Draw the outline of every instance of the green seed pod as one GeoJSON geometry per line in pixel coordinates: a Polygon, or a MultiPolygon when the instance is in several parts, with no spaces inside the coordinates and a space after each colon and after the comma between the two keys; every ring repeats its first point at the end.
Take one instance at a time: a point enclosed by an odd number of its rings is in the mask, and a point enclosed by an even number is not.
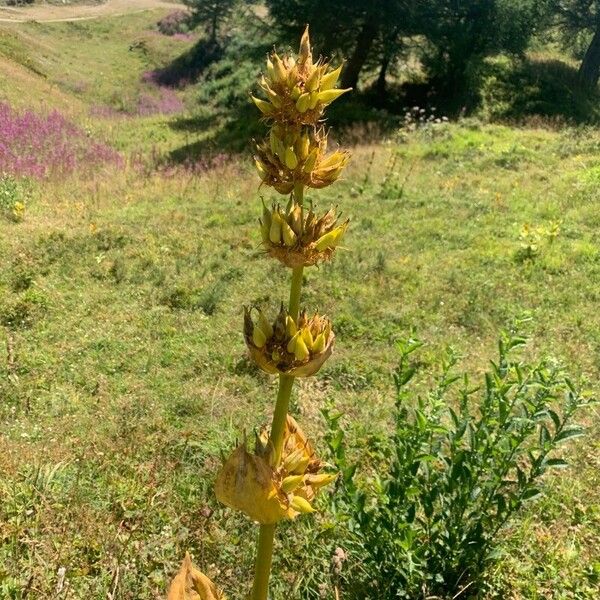
{"type": "Polygon", "coordinates": [[[294,354],[297,361],[303,361],[307,359],[310,354],[306,344],[302,336],[298,336],[296,339],[296,342],[294,350],[294,354]]]}
{"type": "Polygon", "coordinates": [[[308,93],[303,93],[298,99],[296,102],[296,107],[299,113],[304,113],[308,110],[310,101],[310,94],[308,93]]]}
{"type": "Polygon", "coordinates": [[[300,496],[295,496],[291,499],[290,504],[291,508],[292,508],[298,512],[305,514],[311,513],[315,512],[315,510],[308,501],[300,496]]]}
{"type": "Polygon", "coordinates": [[[325,350],[326,340],[323,332],[321,332],[316,338],[313,345],[312,350],[315,354],[319,354],[325,350]]]}
{"type": "Polygon", "coordinates": [[[271,224],[269,237],[271,242],[274,244],[280,244],[282,238],[281,221],[281,217],[276,211],[272,216],[272,220],[271,224]]]}
{"type": "Polygon", "coordinates": [[[283,241],[287,247],[292,247],[296,244],[297,237],[296,235],[288,223],[284,220],[282,223],[282,227],[283,241]]]}
{"type": "Polygon", "coordinates": [[[289,476],[283,479],[281,486],[281,489],[286,493],[290,493],[297,489],[301,485],[303,481],[304,477],[303,475],[292,475],[294,476],[289,476]]]}
{"type": "Polygon", "coordinates": [[[346,89],[334,89],[322,91],[318,93],[318,101],[325,105],[327,105],[331,103],[345,93],[351,90],[351,87],[346,89]]]}
{"type": "Polygon", "coordinates": [[[259,220],[261,231],[261,236],[264,243],[269,243],[270,239],[270,224],[268,224],[264,221],[260,219],[259,220]]]}
{"type": "Polygon", "coordinates": [[[341,73],[343,65],[340,65],[338,68],[322,76],[320,82],[320,91],[325,91],[329,90],[333,88],[337,82],[341,73]]]}
{"type": "Polygon", "coordinates": [[[311,173],[315,166],[318,156],[318,148],[314,148],[308,155],[305,161],[302,169],[304,173],[311,173]]]}
{"type": "Polygon", "coordinates": [[[264,115],[269,116],[273,114],[274,108],[272,104],[264,100],[251,96],[252,99],[255,104],[264,115]]]}
{"type": "Polygon", "coordinates": [[[298,160],[294,152],[293,148],[290,147],[285,150],[285,159],[284,161],[287,168],[293,170],[298,166],[298,160]]]}
{"type": "Polygon", "coordinates": [[[271,338],[273,335],[273,328],[262,312],[263,311],[258,311],[258,326],[262,332],[263,332],[267,339],[271,338]]]}
{"type": "Polygon", "coordinates": [[[261,348],[265,346],[267,339],[263,331],[259,327],[255,327],[253,331],[252,340],[254,344],[257,348],[261,348]]]}

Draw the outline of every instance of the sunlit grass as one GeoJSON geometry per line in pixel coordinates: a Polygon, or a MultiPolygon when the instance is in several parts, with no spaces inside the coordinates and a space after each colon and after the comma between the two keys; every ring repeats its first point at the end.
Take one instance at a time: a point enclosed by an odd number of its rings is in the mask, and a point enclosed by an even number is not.
{"type": "MultiPolygon", "coordinates": [[[[287,289],[286,273],[262,257],[256,220],[260,196],[248,157],[221,157],[217,168],[193,172],[176,166],[163,173],[141,168],[153,153],[161,157],[210,133],[174,129],[172,115],[93,117],[91,106],[133,107],[144,87],[142,73],[177,55],[185,42],[158,37],[150,30],[159,13],[84,24],[24,25],[10,30],[10,42],[0,43],[0,98],[19,108],[56,107],[95,137],[113,144],[130,161],[120,170],[106,165],[89,174],[29,183],[26,209],[22,222],[0,218],[0,322],[9,344],[0,365],[0,597],[16,598],[27,588],[31,597],[53,597],[63,566],[72,598],[105,597],[116,588],[121,598],[161,598],[186,548],[194,551],[199,567],[208,569],[236,599],[236,580],[249,580],[251,553],[240,541],[245,524],[215,503],[211,487],[221,452],[231,447],[240,430],[249,432],[267,419],[275,389],[246,359],[241,332],[241,305],[249,300],[278,302],[287,289]]],[[[306,304],[333,317],[338,341],[336,352],[319,379],[302,382],[292,402],[311,435],[323,429],[318,410],[327,399],[343,412],[354,453],[367,452],[373,434],[385,432],[393,400],[390,373],[396,362],[395,340],[415,332],[428,344],[422,354],[426,369],[450,343],[464,356],[461,369],[477,374],[494,353],[499,330],[527,311],[532,317],[530,354],[552,354],[565,362],[575,377],[586,376],[597,394],[600,365],[598,159],[600,135],[596,129],[511,128],[468,122],[440,125],[358,146],[344,180],[318,197],[321,205],[337,204],[353,224],[334,263],[323,266],[306,289],[306,304]],[[522,226],[545,227],[558,222],[561,231],[551,244],[544,240],[532,259],[522,259],[522,226]]],[[[599,414],[586,414],[590,434],[573,448],[573,467],[552,476],[548,494],[505,532],[499,567],[490,574],[489,598],[596,598],[600,585],[599,414]]],[[[193,108],[194,88],[176,94],[193,108]]],[[[273,595],[277,600],[289,597],[285,579],[273,595]]],[[[281,558],[285,566],[297,559],[297,548],[281,558]]],[[[317,534],[326,531],[326,523],[318,521],[317,534]]]]}
{"type": "MultiPolygon", "coordinates": [[[[140,177],[135,170],[102,173],[88,182],[75,179],[38,186],[23,224],[1,222],[0,250],[9,265],[0,276],[2,296],[0,315],[14,347],[14,365],[1,365],[3,493],[11,493],[2,515],[8,533],[2,548],[6,572],[32,574],[39,590],[53,590],[55,573],[35,566],[39,563],[66,564],[75,594],[105,594],[121,550],[122,590],[141,598],[160,593],[185,547],[195,548],[202,560],[223,565],[225,581],[248,567],[248,551],[223,538],[228,514],[214,503],[209,487],[218,463],[210,456],[230,446],[240,428],[249,431],[265,419],[275,390],[245,359],[240,329],[242,302],[264,299],[264,289],[286,290],[284,273],[262,258],[255,218],[259,195],[245,172],[251,164],[237,161],[198,177],[181,170],[170,176],[140,177]],[[25,491],[36,464],[48,469],[60,463],[59,473],[43,493],[25,491]],[[205,504],[217,512],[210,520],[196,516],[205,504]]],[[[356,148],[348,178],[327,195],[350,217],[360,213],[336,262],[321,268],[318,287],[307,286],[306,305],[322,307],[336,321],[339,349],[319,380],[302,383],[294,402],[311,431],[320,429],[318,407],[325,397],[346,412],[352,442],[361,448],[370,434],[385,427],[392,400],[389,371],[395,363],[394,340],[415,330],[427,343],[431,361],[450,343],[464,354],[464,368],[478,373],[492,354],[498,330],[526,311],[534,316],[532,353],[548,352],[566,361],[574,374],[588,375],[593,387],[599,371],[600,320],[596,309],[598,266],[596,187],[589,183],[588,167],[595,166],[598,134],[589,134],[584,145],[576,132],[525,131],[471,124],[411,135],[405,142],[356,148]],[[559,236],[531,261],[517,261],[523,223],[541,225],[557,220],[562,224],[559,236]],[[398,152],[397,174],[385,173],[392,154],[398,152]],[[388,185],[391,176],[404,183],[401,195],[388,185]]],[[[583,597],[592,588],[597,557],[598,506],[596,470],[585,467],[598,447],[597,416],[590,414],[591,433],[574,451],[575,467],[558,477],[542,507],[553,521],[538,521],[539,507],[509,531],[505,547],[519,546],[518,569],[508,553],[493,581],[519,590],[538,589],[559,578],[583,597]],[[538,543],[552,527],[551,569],[536,570],[538,543]],[[590,565],[586,577],[569,567],[574,560],[590,565]]]]}

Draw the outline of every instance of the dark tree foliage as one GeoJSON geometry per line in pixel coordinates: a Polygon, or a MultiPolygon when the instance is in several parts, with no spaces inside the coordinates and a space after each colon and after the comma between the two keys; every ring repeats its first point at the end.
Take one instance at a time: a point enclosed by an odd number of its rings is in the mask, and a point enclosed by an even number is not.
{"type": "Polygon", "coordinates": [[[326,54],[342,53],[347,60],[341,83],[342,87],[356,87],[363,69],[369,61],[380,65],[379,87],[384,88],[386,71],[398,48],[402,36],[415,32],[412,18],[414,2],[403,0],[387,0],[380,2],[369,0],[328,1],[316,0],[267,0],[267,5],[278,29],[283,35],[284,39],[295,39],[303,27],[308,23],[311,28],[311,34],[316,46],[320,47],[326,54]]]}
{"type": "Polygon", "coordinates": [[[237,3],[237,0],[184,0],[184,3],[192,9],[192,27],[202,26],[206,27],[211,42],[215,44],[217,43],[220,31],[223,25],[231,14],[237,3]]]}
{"type": "Polygon", "coordinates": [[[431,82],[443,92],[454,93],[461,92],[468,81],[469,70],[486,56],[499,52],[519,53],[523,51],[539,23],[539,0],[395,0],[376,2],[369,0],[267,0],[272,18],[285,39],[294,39],[305,24],[309,23],[316,44],[330,54],[338,52],[344,55],[347,61],[342,81],[344,87],[356,87],[366,66],[371,67],[377,76],[376,91],[385,92],[386,75],[406,40],[410,38],[418,40],[423,50],[421,58],[431,82]]]}
{"type": "Polygon", "coordinates": [[[423,58],[429,77],[440,83],[447,92],[459,92],[468,80],[469,70],[478,62],[487,56],[501,52],[518,54],[524,51],[539,22],[538,0],[427,0],[417,3],[419,30],[426,38],[430,47],[423,58]]]}
{"type": "Polygon", "coordinates": [[[600,76],[600,3],[596,0],[550,0],[550,12],[561,31],[565,39],[570,40],[578,38],[583,33],[591,37],[579,69],[579,81],[585,88],[596,89],[600,76]]]}

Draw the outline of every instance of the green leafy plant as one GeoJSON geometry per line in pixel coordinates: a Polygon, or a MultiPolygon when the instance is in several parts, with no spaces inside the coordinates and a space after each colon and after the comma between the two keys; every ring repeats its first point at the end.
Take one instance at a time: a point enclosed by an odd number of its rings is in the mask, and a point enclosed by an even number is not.
{"type": "Polygon", "coordinates": [[[375,442],[374,462],[368,476],[347,458],[339,412],[323,411],[329,425],[328,443],[341,476],[341,492],[333,500],[336,512],[345,515],[350,533],[344,544],[358,564],[345,574],[346,597],[366,599],[446,597],[455,598],[475,593],[487,565],[494,557],[500,531],[523,506],[542,492],[541,478],[549,469],[565,467],[568,463],[556,453],[564,442],[582,435],[584,430],[573,423],[575,412],[590,402],[555,363],[545,361],[533,364],[520,361],[513,352],[527,341],[520,336],[504,336],[499,343],[499,358],[485,374],[481,385],[473,386],[467,376],[456,375],[457,356],[449,351],[433,390],[415,397],[410,387],[417,370],[411,356],[422,344],[414,339],[399,343],[400,363],[393,376],[397,392],[392,438],[375,442]]]}
{"type": "Polygon", "coordinates": [[[560,225],[557,221],[553,221],[547,226],[532,226],[528,224],[524,224],[519,235],[520,241],[520,247],[515,256],[515,260],[520,263],[530,262],[534,262],[539,255],[542,248],[542,243],[546,242],[548,246],[551,246],[560,233],[560,225]]]}
{"type": "Polygon", "coordinates": [[[27,193],[24,185],[14,178],[8,175],[0,175],[0,215],[10,220],[17,222],[23,219],[26,206],[26,199],[27,193]]]}

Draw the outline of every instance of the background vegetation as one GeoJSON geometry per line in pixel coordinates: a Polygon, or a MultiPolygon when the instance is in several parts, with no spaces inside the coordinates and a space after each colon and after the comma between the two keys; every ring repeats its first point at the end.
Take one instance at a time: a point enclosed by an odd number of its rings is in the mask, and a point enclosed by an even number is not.
{"type": "MultiPolygon", "coordinates": [[[[325,14],[304,20],[313,3],[288,2],[287,18],[278,2],[266,6],[241,3],[221,17],[215,32],[162,10],[85,22],[5,24],[0,28],[0,93],[3,137],[0,190],[0,314],[6,349],[0,368],[0,596],[8,598],[160,598],[186,548],[192,551],[199,566],[236,598],[242,598],[241,581],[249,581],[251,555],[244,541],[249,524],[215,502],[211,489],[220,451],[229,450],[239,429],[251,430],[267,420],[275,389],[245,358],[241,334],[241,303],[278,299],[286,285],[285,272],[263,261],[256,222],[260,193],[249,157],[248,140],[262,131],[247,96],[268,47],[297,37],[299,24],[310,19],[316,40],[325,45],[325,24],[339,22],[340,31],[364,31],[366,5],[356,2],[332,20],[325,14]],[[33,130],[49,135],[36,141],[60,140],[66,151],[48,156],[43,172],[29,172],[11,144],[33,130]],[[90,170],[77,161],[91,151],[98,160],[90,170]]],[[[354,148],[347,178],[324,195],[323,204],[336,203],[354,221],[343,252],[317,275],[322,286],[308,286],[307,305],[330,313],[336,325],[337,349],[319,381],[302,382],[293,404],[311,434],[323,429],[324,406],[330,433],[317,443],[339,462],[332,436],[343,429],[348,464],[356,464],[361,488],[371,490],[394,422],[397,398],[393,375],[401,358],[397,343],[416,335],[424,344],[413,364],[419,373],[411,399],[435,389],[448,345],[460,359],[453,368],[479,382],[494,357],[499,331],[530,315],[524,331],[532,341],[520,351],[526,365],[554,356],[582,386],[586,398],[598,394],[600,319],[598,315],[600,139],[596,90],[582,83],[577,70],[594,34],[584,27],[565,44],[558,11],[531,3],[485,3],[488,26],[470,33],[487,38],[471,45],[460,78],[454,80],[455,54],[436,59],[449,40],[461,40],[467,19],[441,2],[429,5],[446,17],[428,29],[419,10],[393,35],[391,15],[373,15],[378,28],[358,76],[358,91],[332,117],[342,128],[339,138],[354,148]],[[486,36],[502,16],[507,28],[486,36]]],[[[522,513],[499,531],[497,550],[476,588],[482,598],[597,598],[600,588],[599,415],[593,405],[579,415],[587,434],[560,453],[572,466],[543,475],[543,496],[526,501],[522,513]]],[[[353,598],[352,572],[367,561],[348,536],[347,509],[324,497],[323,514],[282,531],[273,598],[332,598],[337,585],[343,598],[353,598]]],[[[353,57],[358,41],[336,33],[325,52],[353,57]]]]}

